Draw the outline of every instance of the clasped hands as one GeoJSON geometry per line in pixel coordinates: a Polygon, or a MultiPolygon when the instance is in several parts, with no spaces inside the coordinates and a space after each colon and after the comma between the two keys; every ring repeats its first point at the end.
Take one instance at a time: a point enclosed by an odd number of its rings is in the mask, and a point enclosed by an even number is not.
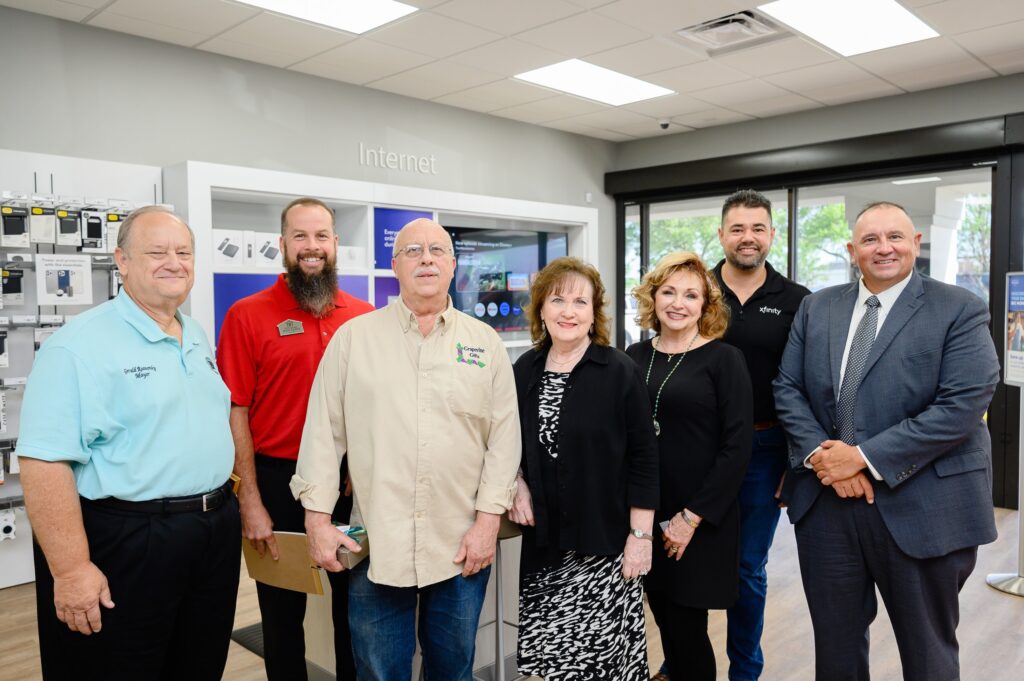
{"type": "Polygon", "coordinates": [[[859,498],[864,497],[869,504],[874,502],[874,492],[869,477],[862,471],[868,467],[858,448],[838,440],[825,440],[820,446],[808,459],[816,475],[824,486],[830,486],[841,498],[859,498]]]}

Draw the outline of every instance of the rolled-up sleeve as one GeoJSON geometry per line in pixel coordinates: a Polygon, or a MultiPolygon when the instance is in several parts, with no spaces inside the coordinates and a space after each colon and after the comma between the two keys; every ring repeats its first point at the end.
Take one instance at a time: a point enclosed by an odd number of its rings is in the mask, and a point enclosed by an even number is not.
{"type": "Polygon", "coordinates": [[[521,437],[516,388],[511,362],[504,348],[498,339],[494,354],[498,359],[493,363],[492,386],[492,412],[480,482],[477,491],[475,507],[477,511],[496,514],[504,513],[511,507],[515,489],[515,481],[521,458],[521,437]]]}
{"type": "Polygon", "coordinates": [[[331,514],[340,495],[340,464],[347,451],[347,441],[344,408],[345,385],[351,336],[343,326],[329,344],[317,370],[309,397],[307,412],[297,459],[296,472],[290,483],[292,494],[306,509],[331,514]]]}

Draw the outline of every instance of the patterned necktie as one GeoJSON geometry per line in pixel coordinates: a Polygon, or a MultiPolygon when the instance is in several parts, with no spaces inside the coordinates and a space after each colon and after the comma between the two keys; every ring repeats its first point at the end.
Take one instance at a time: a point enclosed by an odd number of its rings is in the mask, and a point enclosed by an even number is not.
{"type": "Polygon", "coordinates": [[[867,309],[857,328],[850,347],[837,408],[836,422],[839,440],[851,445],[856,444],[854,416],[857,393],[863,374],[867,358],[876,336],[879,302],[878,298],[872,295],[865,302],[867,309]]]}

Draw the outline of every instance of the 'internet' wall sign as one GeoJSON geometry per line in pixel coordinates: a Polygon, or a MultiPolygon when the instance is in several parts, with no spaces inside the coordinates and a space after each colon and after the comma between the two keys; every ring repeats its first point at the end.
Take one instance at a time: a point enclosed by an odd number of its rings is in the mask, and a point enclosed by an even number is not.
{"type": "Polygon", "coordinates": [[[359,161],[360,165],[386,169],[435,175],[437,175],[436,158],[433,154],[422,156],[387,151],[384,147],[368,148],[360,141],[359,146],[359,161]]]}

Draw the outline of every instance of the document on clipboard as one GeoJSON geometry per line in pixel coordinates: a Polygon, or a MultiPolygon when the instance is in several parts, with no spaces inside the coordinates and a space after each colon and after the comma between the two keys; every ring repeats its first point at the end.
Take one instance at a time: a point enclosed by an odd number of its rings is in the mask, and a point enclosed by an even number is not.
{"type": "Polygon", "coordinates": [[[322,578],[319,569],[310,559],[306,535],[303,533],[274,531],[280,558],[275,561],[268,550],[261,556],[248,540],[242,539],[243,554],[248,573],[254,580],[268,585],[300,592],[319,595],[323,594],[322,578]]]}

